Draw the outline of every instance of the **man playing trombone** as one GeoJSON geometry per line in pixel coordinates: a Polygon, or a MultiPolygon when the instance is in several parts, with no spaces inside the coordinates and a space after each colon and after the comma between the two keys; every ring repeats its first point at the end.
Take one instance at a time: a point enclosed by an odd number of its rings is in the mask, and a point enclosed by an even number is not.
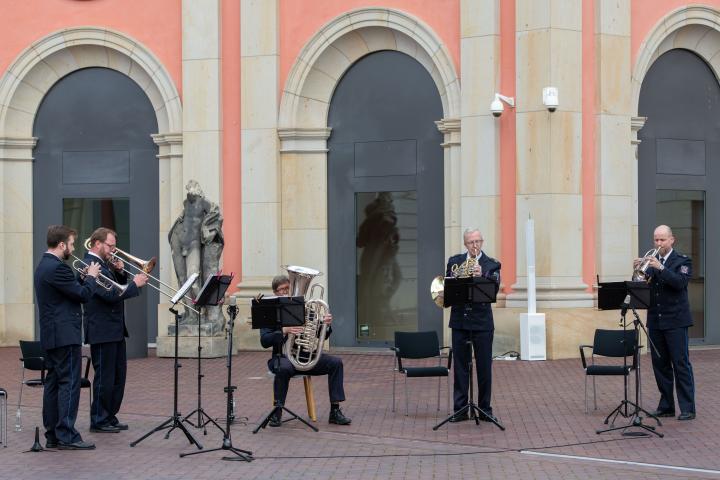
{"type": "Polygon", "coordinates": [[[94,371],[93,388],[93,398],[90,413],[90,431],[110,433],[128,429],[127,424],[120,423],[117,416],[124,394],[127,367],[126,344],[125,338],[128,334],[124,317],[124,300],[140,295],[140,289],[148,282],[148,276],[143,273],[135,274],[131,282],[127,284],[128,277],[123,261],[113,255],[116,247],[116,233],[108,228],[101,227],[94,231],[89,240],[89,250],[85,256],[84,263],[98,262],[101,267],[101,274],[119,284],[128,286],[121,291],[115,287],[107,289],[99,287],[84,308],[84,318],[86,343],[90,344],[92,362],[94,371]]]}

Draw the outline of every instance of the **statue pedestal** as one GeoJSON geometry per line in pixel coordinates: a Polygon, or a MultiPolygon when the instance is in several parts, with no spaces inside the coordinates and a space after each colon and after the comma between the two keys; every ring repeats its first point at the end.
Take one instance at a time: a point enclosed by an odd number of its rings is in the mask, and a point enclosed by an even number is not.
{"type": "MultiPolygon", "coordinates": [[[[203,323],[199,325],[200,331],[200,344],[202,348],[202,358],[218,358],[227,356],[227,340],[224,330],[211,323],[203,323]]],[[[158,335],[156,342],[156,357],[174,357],[175,327],[175,317],[168,312],[169,305],[161,304],[158,308],[158,332],[166,332],[166,335],[158,335]]],[[[182,358],[196,358],[198,353],[198,324],[179,324],[178,355],[182,358]]],[[[237,348],[233,346],[232,354],[236,353],[237,348]]]]}

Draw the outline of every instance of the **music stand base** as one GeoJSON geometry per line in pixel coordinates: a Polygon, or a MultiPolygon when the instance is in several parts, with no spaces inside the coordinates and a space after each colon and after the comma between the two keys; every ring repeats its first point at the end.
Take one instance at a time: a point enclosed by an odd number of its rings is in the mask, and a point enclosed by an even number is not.
{"type": "Polygon", "coordinates": [[[283,406],[279,405],[272,409],[268,415],[266,415],[259,425],[254,429],[252,433],[255,434],[262,428],[266,428],[271,418],[276,412],[282,414],[283,411],[287,412],[291,417],[281,422],[283,423],[297,419],[315,432],[319,432],[319,429],[309,423],[304,419],[290,410],[283,406]]]}
{"type": "Polygon", "coordinates": [[[438,430],[441,426],[450,421],[453,417],[462,415],[468,413],[469,417],[479,426],[481,418],[485,418],[497,426],[500,430],[505,431],[505,427],[492,415],[479,408],[474,402],[470,402],[459,410],[450,415],[441,422],[433,427],[434,431],[438,430]]]}
{"type": "Polygon", "coordinates": [[[187,423],[193,427],[197,429],[203,428],[203,434],[207,436],[207,430],[206,426],[209,424],[213,424],[215,426],[220,430],[224,432],[224,429],[211,417],[206,413],[202,407],[196,409],[188,415],[184,417],[182,421],[187,423]],[[193,423],[192,419],[190,418],[195,415],[197,415],[197,423],[193,423]]]}
{"type": "Polygon", "coordinates": [[[200,450],[204,447],[197,441],[183,424],[179,414],[169,418],[164,422],[148,432],[144,435],[130,444],[130,447],[134,447],[143,440],[155,433],[165,429],[169,429],[166,433],[164,438],[168,439],[171,432],[176,428],[181,430],[186,436],[189,442],[194,445],[200,450]]]}
{"type": "Polygon", "coordinates": [[[659,418],[633,402],[628,400],[623,400],[606,418],[604,422],[607,425],[610,421],[610,417],[614,416],[610,428],[597,430],[597,434],[637,427],[642,429],[646,432],[636,431],[623,432],[622,435],[627,436],[647,436],[651,433],[663,438],[664,434],[656,430],[656,427],[644,424],[643,418],[639,413],[644,413],[646,417],[654,419],[658,424],[658,426],[663,426],[659,418]],[[618,415],[622,415],[630,420],[628,424],[620,426],[614,426],[614,422],[618,415]],[[623,408],[627,411],[628,407],[633,407],[633,412],[630,416],[622,413],[623,408]]]}
{"type": "Polygon", "coordinates": [[[231,440],[224,431],[223,446],[206,450],[178,454],[181,458],[193,455],[201,454],[224,450],[237,455],[233,457],[227,456],[222,458],[222,460],[229,461],[241,461],[250,462],[254,460],[251,451],[241,449],[233,447],[231,440]]]}

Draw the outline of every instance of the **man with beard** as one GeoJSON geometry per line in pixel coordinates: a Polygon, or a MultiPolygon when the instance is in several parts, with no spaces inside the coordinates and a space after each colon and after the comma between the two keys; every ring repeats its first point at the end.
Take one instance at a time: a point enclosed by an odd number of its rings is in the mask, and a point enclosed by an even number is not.
{"type": "Polygon", "coordinates": [[[48,250],[44,253],[35,271],[34,283],[40,319],[40,334],[41,344],[46,353],[45,361],[47,370],[43,395],[43,422],[46,432],[47,447],[74,450],[95,449],[94,443],[83,441],[75,426],[79,402],[81,371],[81,303],[86,303],[97,289],[96,281],[101,266],[95,262],[90,263],[85,272],[87,279],[82,285],[77,281],[71,267],[64,263],[72,254],[77,233],[70,228],[62,225],[53,225],[48,228],[47,237],[48,250]]]}

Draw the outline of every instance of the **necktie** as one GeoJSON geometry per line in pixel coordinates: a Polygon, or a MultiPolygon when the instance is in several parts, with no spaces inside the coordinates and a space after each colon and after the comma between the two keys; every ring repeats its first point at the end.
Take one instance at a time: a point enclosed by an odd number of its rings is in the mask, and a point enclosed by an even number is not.
{"type": "Polygon", "coordinates": [[[666,260],[665,256],[664,258],[663,256],[661,259],[661,264],[664,265],[666,260]]]}

